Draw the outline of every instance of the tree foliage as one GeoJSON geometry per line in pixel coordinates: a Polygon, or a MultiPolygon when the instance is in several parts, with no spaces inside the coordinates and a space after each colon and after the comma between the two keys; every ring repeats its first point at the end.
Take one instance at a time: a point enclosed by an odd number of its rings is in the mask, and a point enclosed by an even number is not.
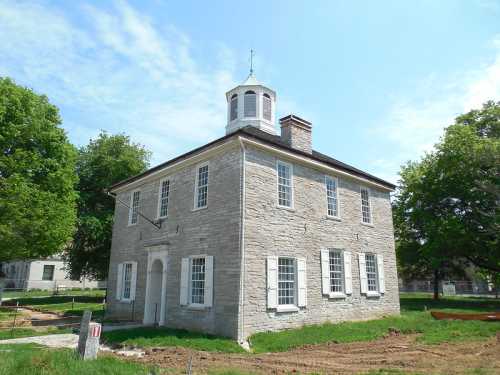
{"type": "Polygon", "coordinates": [[[76,202],[77,195],[74,189],[77,179],[74,171],[76,155],[76,151],[68,141],[64,131],[60,128],[61,122],[57,108],[49,102],[46,96],[38,95],[31,90],[17,85],[9,78],[0,78],[0,257],[0,261],[45,257],[60,251],[73,234],[76,217],[76,202]]]}
{"type": "Polygon", "coordinates": [[[427,154],[418,162],[408,162],[399,173],[401,177],[394,203],[394,219],[399,262],[404,275],[411,277],[418,275],[433,275],[438,277],[452,271],[464,261],[469,262],[481,268],[496,272],[500,271],[500,245],[498,239],[500,227],[500,103],[486,102],[481,110],[473,110],[457,118],[455,123],[447,128],[444,136],[432,152],[427,154]]]}
{"type": "Polygon", "coordinates": [[[140,145],[131,142],[128,136],[122,134],[112,135],[102,132],[96,140],[91,140],[89,144],[79,150],[77,165],[77,173],[79,177],[78,189],[80,194],[78,205],[78,220],[77,231],[71,245],[67,250],[65,256],[69,263],[70,273],[73,278],[79,278],[83,276],[100,279],[105,279],[108,272],[114,209],[115,203],[114,199],[106,194],[105,190],[115,183],[137,174],[146,170],[149,164],[150,153],[140,145]]]}

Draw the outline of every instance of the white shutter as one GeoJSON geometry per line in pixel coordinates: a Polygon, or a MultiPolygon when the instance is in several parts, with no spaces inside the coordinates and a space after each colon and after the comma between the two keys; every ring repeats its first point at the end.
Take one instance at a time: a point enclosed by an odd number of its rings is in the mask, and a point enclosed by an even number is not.
{"type": "Polygon", "coordinates": [[[344,251],[343,254],[344,267],[345,289],[345,294],[349,295],[352,294],[352,267],[351,252],[347,251],[344,251]]]}
{"type": "Polygon", "coordinates": [[[204,305],[208,307],[212,307],[213,303],[213,256],[207,256],[205,259],[205,286],[204,305]]]}
{"type": "Polygon", "coordinates": [[[384,266],[383,255],[379,254],[376,256],[377,260],[378,270],[378,274],[379,292],[381,293],[385,293],[385,285],[384,266]]]}
{"type": "Polygon", "coordinates": [[[366,271],[366,265],[365,254],[363,253],[359,253],[359,264],[360,282],[361,294],[366,294],[368,290],[367,276],[366,271]]]}
{"type": "Polygon", "coordinates": [[[321,249],[321,266],[322,288],[322,294],[327,295],[329,295],[331,290],[330,285],[330,279],[329,258],[329,250],[325,249],[321,249]]]}
{"type": "Polygon", "coordinates": [[[267,308],[276,308],[278,303],[278,289],[277,291],[278,283],[278,257],[274,256],[268,256],[267,259],[267,308]]]}
{"type": "Polygon", "coordinates": [[[188,303],[188,295],[189,273],[189,258],[182,258],[181,265],[181,270],[180,291],[180,305],[187,305],[188,303]]]}
{"type": "Polygon", "coordinates": [[[132,266],[131,280],[130,293],[130,300],[133,301],[135,300],[136,291],[137,277],[137,262],[131,262],[132,266]]]}
{"type": "Polygon", "coordinates": [[[306,258],[297,258],[296,262],[297,264],[297,273],[298,295],[298,307],[305,307],[307,304],[307,281],[306,262],[306,258]]]}
{"type": "Polygon", "coordinates": [[[123,271],[123,263],[119,263],[117,267],[117,272],[116,291],[116,296],[115,296],[117,300],[121,300],[122,295],[122,291],[123,271]]]}

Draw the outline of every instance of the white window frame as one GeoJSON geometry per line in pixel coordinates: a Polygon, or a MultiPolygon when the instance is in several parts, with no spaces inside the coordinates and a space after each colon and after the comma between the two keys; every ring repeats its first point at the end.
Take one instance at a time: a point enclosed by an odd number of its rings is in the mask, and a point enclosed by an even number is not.
{"type": "Polygon", "coordinates": [[[124,302],[130,302],[132,299],[132,290],[133,268],[133,262],[123,262],[123,268],[122,275],[120,275],[121,279],[121,291],[120,300],[124,302]],[[130,282],[129,296],[127,299],[125,296],[126,283],[127,265],[130,265],[130,278],[129,282],[130,282]]]}
{"type": "Polygon", "coordinates": [[[361,224],[368,226],[373,226],[373,213],[372,215],[373,208],[370,188],[369,188],[365,186],[360,186],[359,193],[360,191],[360,206],[361,220],[361,224]],[[363,190],[367,191],[368,199],[369,218],[370,222],[366,222],[364,221],[363,212],[363,203],[362,192],[363,190]]]}
{"type": "Polygon", "coordinates": [[[368,252],[366,253],[365,254],[365,269],[367,281],[367,293],[365,293],[369,296],[376,296],[380,295],[380,285],[378,267],[377,254],[368,252]],[[375,277],[375,283],[376,289],[374,290],[369,290],[370,286],[368,272],[368,264],[367,257],[369,256],[373,256],[373,258],[375,273],[374,271],[375,277]]]}
{"type": "Polygon", "coordinates": [[[239,95],[237,94],[233,94],[233,95],[230,99],[230,106],[229,110],[230,114],[229,115],[230,121],[234,121],[238,119],[239,103],[239,95]],[[233,114],[235,114],[234,118],[233,119],[233,114]]]}
{"type": "Polygon", "coordinates": [[[270,95],[266,93],[263,93],[262,96],[262,118],[266,121],[271,122],[272,120],[272,99],[270,95]],[[269,107],[269,118],[266,118],[266,114],[265,110],[266,106],[266,101],[268,101],[269,107]]]}
{"type": "Polygon", "coordinates": [[[326,195],[327,211],[327,217],[330,218],[336,219],[340,219],[340,210],[339,189],[339,178],[335,176],[333,176],[325,175],[325,191],[326,195]],[[329,212],[329,202],[328,185],[328,181],[330,180],[334,181],[336,187],[335,191],[336,207],[336,211],[337,211],[336,215],[330,215],[329,212]]]}
{"type": "Polygon", "coordinates": [[[294,310],[298,308],[298,283],[297,260],[295,257],[283,256],[278,256],[278,264],[277,277],[278,281],[277,292],[278,297],[277,306],[277,310],[294,310]],[[280,295],[279,297],[280,289],[280,268],[279,264],[282,259],[292,260],[293,270],[293,303],[289,304],[280,304],[280,295]]]}
{"type": "Polygon", "coordinates": [[[42,281],[54,281],[55,271],[55,265],[51,264],[44,264],[42,270],[42,281]],[[52,271],[51,276],[50,278],[45,278],[45,268],[48,267],[52,267],[52,271]]]}
{"type": "Polygon", "coordinates": [[[294,176],[293,168],[293,164],[289,163],[283,161],[278,159],[276,162],[276,186],[277,198],[276,196],[277,201],[276,203],[277,207],[290,210],[294,210],[294,181],[293,174],[294,176]],[[279,171],[279,165],[283,165],[288,167],[290,172],[290,206],[282,205],[280,204],[280,200],[279,196],[280,192],[279,171]]]}
{"type": "Polygon", "coordinates": [[[166,178],[161,179],[159,184],[158,197],[157,220],[158,219],[163,219],[168,217],[168,215],[171,191],[171,179],[168,177],[164,177],[166,178]],[[168,181],[169,186],[168,191],[166,198],[167,203],[166,208],[167,214],[162,216],[161,214],[162,202],[162,191],[163,183],[168,181]]]}
{"type": "Polygon", "coordinates": [[[139,213],[141,197],[141,191],[140,189],[136,189],[131,192],[130,198],[129,213],[128,222],[128,226],[134,226],[138,224],[139,218],[139,213]],[[134,205],[134,197],[135,193],[139,193],[139,196],[137,208],[137,217],[135,223],[132,223],[132,220],[134,208],[133,203],[134,205]]]}
{"type": "Polygon", "coordinates": [[[330,289],[329,292],[331,297],[345,297],[346,295],[345,275],[344,256],[344,251],[340,249],[332,248],[328,248],[329,272],[329,285],[330,289]],[[341,277],[340,279],[341,283],[341,291],[332,291],[331,263],[332,253],[336,253],[340,254],[341,277]]]}
{"type": "Polygon", "coordinates": [[[206,306],[205,300],[206,296],[206,280],[207,276],[206,271],[206,256],[189,256],[189,277],[188,300],[188,305],[194,307],[202,307],[206,306]],[[197,303],[193,302],[193,292],[192,294],[193,286],[193,260],[203,259],[204,262],[203,267],[203,303],[197,303]]]}
{"type": "Polygon", "coordinates": [[[205,162],[200,164],[199,163],[196,167],[195,174],[195,179],[194,200],[193,211],[204,209],[208,207],[208,197],[210,181],[210,167],[209,162],[205,162]],[[203,206],[198,207],[199,190],[200,186],[198,186],[199,184],[199,170],[206,166],[208,174],[207,178],[207,182],[206,186],[207,190],[206,204],[203,206]]]}

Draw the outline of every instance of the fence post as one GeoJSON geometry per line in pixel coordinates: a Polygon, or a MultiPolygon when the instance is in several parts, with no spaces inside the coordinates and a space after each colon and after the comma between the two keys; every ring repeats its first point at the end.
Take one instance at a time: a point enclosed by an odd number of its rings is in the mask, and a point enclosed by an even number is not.
{"type": "Polygon", "coordinates": [[[11,338],[13,337],[16,321],[18,309],[19,303],[19,301],[17,301],[16,304],[16,308],[14,310],[14,316],[13,323],[11,331],[11,338]]]}

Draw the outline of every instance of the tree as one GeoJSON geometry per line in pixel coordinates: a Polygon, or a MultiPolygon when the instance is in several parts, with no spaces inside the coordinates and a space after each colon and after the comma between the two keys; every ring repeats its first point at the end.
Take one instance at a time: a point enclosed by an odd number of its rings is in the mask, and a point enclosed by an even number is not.
{"type": "Polygon", "coordinates": [[[414,269],[434,273],[435,291],[438,281],[446,268],[451,269],[467,261],[481,268],[496,272],[500,271],[500,246],[497,235],[500,231],[500,196],[499,192],[500,180],[500,103],[488,102],[479,110],[472,111],[457,118],[455,124],[447,128],[444,136],[432,152],[424,156],[420,162],[411,162],[402,168],[400,181],[394,203],[394,219],[399,259],[403,271],[414,269]]]}
{"type": "Polygon", "coordinates": [[[8,78],[0,78],[0,240],[0,261],[45,257],[61,251],[73,234],[76,217],[76,201],[77,195],[74,188],[77,181],[75,170],[76,151],[68,141],[65,133],[61,127],[61,120],[57,107],[49,103],[46,96],[36,94],[32,90],[17,85],[8,78]]]}
{"type": "Polygon", "coordinates": [[[146,151],[141,145],[131,142],[128,136],[122,134],[112,135],[103,132],[94,140],[90,140],[89,144],[79,150],[77,165],[77,173],[79,177],[78,189],[80,194],[78,205],[78,219],[77,230],[72,243],[68,248],[65,254],[72,278],[78,279],[84,276],[97,279],[105,279],[108,272],[113,220],[113,215],[115,204],[114,199],[106,194],[105,190],[115,183],[142,172],[147,169],[149,164],[150,152],[146,151]]]}

